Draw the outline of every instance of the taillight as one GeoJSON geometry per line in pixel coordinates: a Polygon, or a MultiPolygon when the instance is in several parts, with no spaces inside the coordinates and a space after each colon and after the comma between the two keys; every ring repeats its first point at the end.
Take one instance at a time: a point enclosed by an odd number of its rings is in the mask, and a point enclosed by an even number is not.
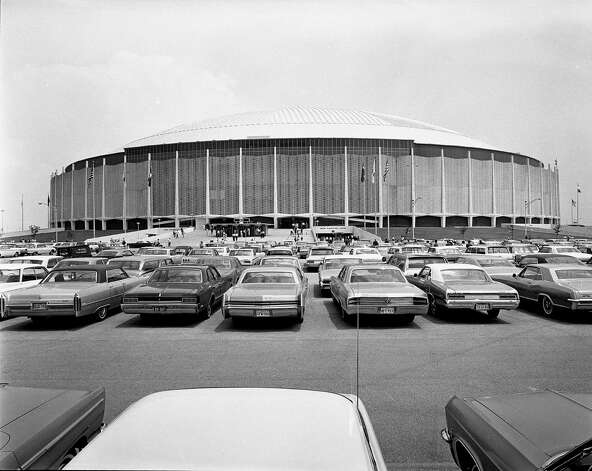
{"type": "Polygon", "coordinates": [[[77,293],[74,297],[74,311],[76,312],[80,312],[81,310],[81,300],[77,293]]]}
{"type": "Polygon", "coordinates": [[[416,305],[427,305],[428,303],[428,302],[427,298],[419,297],[414,297],[413,300],[413,304],[416,305]]]}
{"type": "Polygon", "coordinates": [[[465,295],[461,294],[451,293],[447,293],[447,298],[450,299],[465,299],[465,295]]]}
{"type": "Polygon", "coordinates": [[[195,303],[197,302],[197,298],[195,297],[183,297],[182,300],[183,303],[195,303]]]}

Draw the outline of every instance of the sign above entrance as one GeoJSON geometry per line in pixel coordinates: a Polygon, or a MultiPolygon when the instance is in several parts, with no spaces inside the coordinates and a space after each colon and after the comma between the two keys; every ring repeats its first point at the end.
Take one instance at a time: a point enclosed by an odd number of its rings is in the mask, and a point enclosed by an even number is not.
{"type": "Polygon", "coordinates": [[[346,233],[352,233],[353,231],[352,227],[346,226],[314,226],[313,230],[317,233],[333,233],[333,232],[341,234],[346,233]]]}

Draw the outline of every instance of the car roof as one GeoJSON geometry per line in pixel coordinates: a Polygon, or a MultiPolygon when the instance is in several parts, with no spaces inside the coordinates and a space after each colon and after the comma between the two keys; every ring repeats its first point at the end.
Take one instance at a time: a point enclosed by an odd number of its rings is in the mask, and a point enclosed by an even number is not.
{"type": "Polygon", "coordinates": [[[170,255],[153,255],[147,254],[145,255],[141,254],[139,255],[127,256],[123,257],[119,257],[115,259],[110,259],[117,263],[120,261],[142,261],[155,260],[170,259],[170,255]]]}
{"type": "Polygon", "coordinates": [[[62,256],[54,255],[24,255],[22,256],[9,258],[11,259],[9,260],[27,259],[27,260],[31,259],[42,260],[48,260],[57,258],[62,259],[64,258],[62,256]]]}
{"type": "Polygon", "coordinates": [[[300,270],[296,267],[288,265],[274,266],[266,266],[256,265],[258,266],[249,267],[244,270],[243,273],[250,272],[275,272],[279,270],[285,270],[297,272],[300,270]]]}
{"type": "Polygon", "coordinates": [[[551,270],[563,269],[576,270],[590,270],[590,267],[586,266],[586,264],[579,265],[577,264],[527,264],[524,268],[530,267],[534,267],[551,270]]]}
{"type": "Polygon", "coordinates": [[[14,269],[35,268],[46,268],[41,265],[37,264],[28,264],[24,263],[20,264],[12,263],[3,263],[1,264],[0,265],[0,270],[5,269],[14,269]]]}
{"type": "Polygon", "coordinates": [[[96,271],[103,272],[109,269],[120,268],[118,267],[109,266],[101,264],[102,265],[87,264],[89,265],[75,265],[71,266],[57,267],[52,270],[53,272],[60,271],[69,271],[73,270],[88,271],[96,271]]]}
{"type": "Polygon", "coordinates": [[[228,470],[246,469],[255,470],[289,469],[298,471],[315,470],[371,469],[365,435],[353,400],[346,396],[329,392],[282,389],[248,388],[214,388],[165,391],[151,394],[132,404],[70,462],[69,469],[132,469],[195,469],[228,470]]]}
{"type": "Polygon", "coordinates": [[[475,265],[470,264],[458,263],[436,263],[432,264],[427,264],[424,266],[437,269],[456,269],[460,268],[463,269],[482,270],[481,268],[475,265]]]}
{"type": "Polygon", "coordinates": [[[85,261],[104,260],[108,260],[108,258],[104,257],[77,257],[73,258],[61,258],[63,259],[59,262],[65,261],[63,262],[72,261],[85,261]]]}

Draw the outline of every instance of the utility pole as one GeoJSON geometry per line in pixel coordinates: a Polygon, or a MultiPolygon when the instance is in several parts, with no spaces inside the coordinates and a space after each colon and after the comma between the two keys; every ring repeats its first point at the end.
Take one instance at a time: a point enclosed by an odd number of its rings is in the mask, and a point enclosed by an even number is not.
{"type": "Polygon", "coordinates": [[[25,231],[24,230],[24,208],[23,199],[23,195],[21,192],[21,232],[25,231]]]}

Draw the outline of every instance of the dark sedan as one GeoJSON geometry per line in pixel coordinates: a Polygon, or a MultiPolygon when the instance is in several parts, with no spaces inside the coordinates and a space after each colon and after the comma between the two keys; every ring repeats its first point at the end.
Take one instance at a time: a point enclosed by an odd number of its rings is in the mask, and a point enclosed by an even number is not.
{"type": "Polygon", "coordinates": [[[69,461],[100,431],[103,424],[105,405],[105,392],[103,388],[92,391],[86,391],[16,387],[5,385],[0,385],[0,469],[58,469],[69,461]]]}
{"type": "Polygon", "coordinates": [[[551,264],[584,264],[574,257],[568,255],[536,253],[537,254],[530,254],[522,256],[517,262],[517,266],[522,267],[532,264],[542,264],[546,263],[551,264]]]}
{"type": "Polygon", "coordinates": [[[447,426],[440,434],[449,445],[453,458],[461,470],[476,471],[588,471],[592,465],[592,394],[570,394],[547,390],[537,392],[479,398],[461,398],[454,396],[445,407],[446,422],[447,426]]]}
{"type": "Polygon", "coordinates": [[[130,314],[139,314],[143,319],[153,315],[170,314],[190,314],[207,318],[213,314],[216,304],[232,285],[231,276],[222,277],[218,271],[213,266],[172,265],[167,267],[162,267],[155,270],[146,283],[132,290],[124,296],[122,307],[123,312],[130,314]]]}
{"type": "Polygon", "coordinates": [[[235,284],[245,267],[240,262],[236,257],[216,255],[210,256],[190,256],[186,262],[184,259],[183,264],[199,265],[208,266],[212,266],[216,268],[222,277],[230,277],[233,285],[235,284]]]}

